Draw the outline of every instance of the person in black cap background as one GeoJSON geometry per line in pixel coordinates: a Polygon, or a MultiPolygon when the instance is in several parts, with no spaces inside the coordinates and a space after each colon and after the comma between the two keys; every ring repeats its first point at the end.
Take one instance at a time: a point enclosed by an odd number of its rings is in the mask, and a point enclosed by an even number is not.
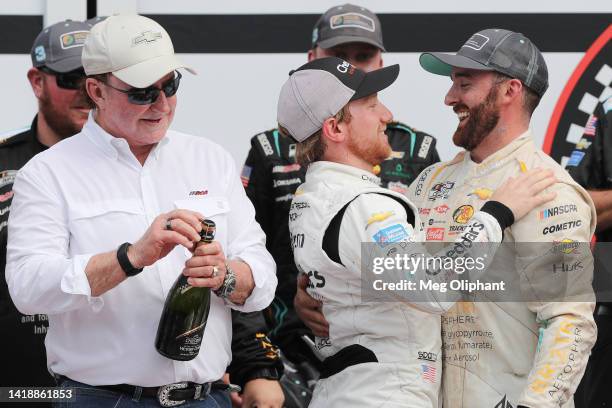
{"type": "MultiPolygon", "coordinates": [[[[257,220],[266,233],[268,249],[276,259],[279,284],[272,308],[272,340],[279,345],[283,353],[292,361],[297,363],[306,361],[316,366],[318,360],[302,338],[306,335],[311,336],[311,331],[306,328],[294,310],[293,301],[296,294],[296,281],[298,272],[294,264],[287,222],[290,205],[295,190],[304,180],[305,170],[295,160],[295,143],[279,133],[277,129],[270,129],[251,138],[251,147],[242,171],[242,180],[248,195],[255,207],[257,220]]],[[[381,24],[377,16],[368,9],[350,4],[331,7],[319,19],[313,29],[311,48],[308,52],[308,61],[331,56],[339,57],[365,71],[372,71],[383,67],[382,51],[385,51],[381,24]]],[[[390,156],[377,164],[375,171],[380,175],[382,186],[400,192],[406,192],[409,185],[422,170],[439,160],[435,138],[399,122],[392,122],[387,125],[386,133],[392,148],[390,156]]],[[[297,294],[315,308],[321,305],[307,296],[305,290],[306,281],[302,280],[297,294]]],[[[314,333],[322,334],[327,330],[325,321],[321,321],[314,333]]]]}
{"type": "MultiPolygon", "coordinates": [[[[437,407],[442,363],[436,356],[441,355],[440,316],[457,298],[457,292],[416,289],[417,297],[409,291],[377,289],[376,282],[405,282],[407,277],[412,282],[433,282],[444,284],[460,275],[451,269],[435,275],[417,267],[413,270],[389,267],[379,273],[370,268],[372,260],[392,261],[396,258],[423,259],[427,256],[419,242],[423,237],[418,210],[404,195],[382,187],[371,167],[388,156],[391,149],[385,130],[393,115],[378,98],[378,92],[390,86],[398,76],[399,66],[395,65],[367,73],[338,58],[332,57],[312,61],[294,71],[281,89],[278,104],[279,129],[297,142],[297,161],[307,168],[306,181],[297,188],[290,211],[289,228],[295,240],[294,255],[297,268],[307,276],[309,293],[323,303],[323,311],[330,324],[330,337],[316,337],[317,349],[325,357],[310,407],[437,407]]],[[[553,198],[550,194],[539,195],[540,191],[555,181],[551,172],[536,172],[505,185],[494,194],[491,201],[466,224],[466,231],[436,255],[452,258],[448,251],[463,242],[501,242],[503,230],[536,206],[553,198]]]]}
{"type": "Polygon", "coordinates": [[[612,144],[612,96],[599,104],[585,126],[585,131],[582,138],[578,143],[566,167],[571,176],[588,191],[594,202],[598,214],[595,251],[594,285],[597,297],[597,303],[594,316],[598,331],[598,337],[589,360],[583,380],[576,395],[576,408],[612,407],[612,397],[608,389],[612,381],[612,255],[609,242],[612,242],[612,144]]]}
{"type": "Polygon", "coordinates": [[[27,77],[38,102],[38,112],[28,130],[0,140],[0,261],[2,279],[0,286],[0,328],[4,334],[0,341],[0,361],[3,368],[0,377],[1,386],[53,386],[54,382],[47,369],[44,340],[48,325],[46,315],[24,315],[18,312],[10,298],[4,276],[6,260],[7,230],[8,217],[13,194],[12,187],[16,173],[30,158],[61,140],[79,132],[86,120],[90,108],[80,88],[85,76],[81,62],[81,51],[90,27],[83,22],[67,20],[48,26],[37,36],[31,50],[32,67],[27,71],[27,77]]]}

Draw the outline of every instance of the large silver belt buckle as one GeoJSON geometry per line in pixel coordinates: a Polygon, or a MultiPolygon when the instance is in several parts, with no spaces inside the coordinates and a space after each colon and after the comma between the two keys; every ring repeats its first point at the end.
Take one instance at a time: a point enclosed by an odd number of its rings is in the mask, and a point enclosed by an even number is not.
{"type": "Polygon", "coordinates": [[[171,407],[178,406],[186,402],[186,400],[181,400],[177,401],[169,399],[169,394],[172,390],[179,389],[185,389],[189,387],[189,382],[180,382],[176,383],[160,386],[157,394],[158,400],[161,406],[166,407],[171,407]]]}

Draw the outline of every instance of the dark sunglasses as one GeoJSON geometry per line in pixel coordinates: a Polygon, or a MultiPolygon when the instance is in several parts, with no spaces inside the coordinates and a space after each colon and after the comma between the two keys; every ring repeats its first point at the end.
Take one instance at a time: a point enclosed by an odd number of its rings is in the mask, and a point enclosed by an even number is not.
{"type": "Polygon", "coordinates": [[[105,85],[117,91],[127,94],[129,103],[140,105],[146,105],[155,103],[162,91],[163,91],[166,97],[171,97],[175,95],[178,89],[182,75],[176,70],[176,76],[161,85],[161,89],[154,86],[150,86],[146,88],[131,88],[126,90],[124,89],[117,88],[104,81],[102,81],[105,85]]]}
{"type": "Polygon", "coordinates": [[[38,67],[38,69],[43,72],[55,76],[56,80],[57,86],[64,89],[76,90],[80,88],[86,76],[85,71],[81,68],[68,72],[64,73],[56,72],[45,66],[38,67]]]}

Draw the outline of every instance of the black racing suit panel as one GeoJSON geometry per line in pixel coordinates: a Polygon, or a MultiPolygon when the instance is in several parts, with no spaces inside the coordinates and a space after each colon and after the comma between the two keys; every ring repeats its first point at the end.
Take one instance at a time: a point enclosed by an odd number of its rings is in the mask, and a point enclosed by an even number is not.
{"type": "Polygon", "coordinates": [[[267,324],[261,311],[248,313],[232,310],[232,362],[226,371],[230,374],[231,382],[240,386],[244,389],[245,384],[251,379],[260,378],[274,379],[279,380],[282,375],[284,369],[278,348],[271,342],[267,335],[267,324]],[[273,371],[278,378],[268,376],[273,371]],[[265,371],[269,372],[262,376],[265,371]]]}

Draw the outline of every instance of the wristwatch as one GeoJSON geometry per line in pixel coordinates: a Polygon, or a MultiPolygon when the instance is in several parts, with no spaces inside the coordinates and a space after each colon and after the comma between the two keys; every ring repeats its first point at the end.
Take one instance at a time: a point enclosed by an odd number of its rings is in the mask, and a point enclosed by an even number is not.
{"type": "Polygon", "coordinates": [[[215,294],[220,297],[228,300],[230,295],[235,291],[236,285],[236,275],[232,268],[231,268],[227,262],[225,262],[226,272],[224,280],[222,284],[219,288],[214,291],[215,294]]]}
{"type": "Polygon", "coordinates": [[[128,249],[131,245],[128,241],[120,245],[117,251],[117,258],[120,265],[127,277],[131,277],[136,275],[143,271],[143,268],[135,268],[130,261],[127,254],[128,249]]]}

